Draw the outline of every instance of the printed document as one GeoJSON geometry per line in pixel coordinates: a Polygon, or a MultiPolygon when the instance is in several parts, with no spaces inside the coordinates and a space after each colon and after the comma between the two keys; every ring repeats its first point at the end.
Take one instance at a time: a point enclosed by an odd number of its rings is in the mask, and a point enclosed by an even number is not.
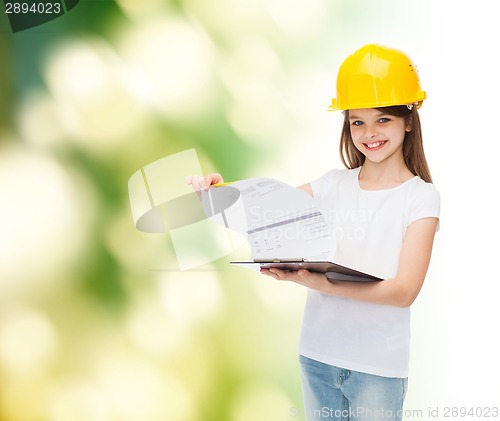
{"type": "Polygon", "coordinates": [[[241,233],[246,237],[250,245],[253,260],[285,259],[330,260],[335,255],[336,243],[332,228],[317,207],[314,199],[305,192],[277,180],[268,178],[251,178],[219,187],[211,187],[209,191],[202,191],[202,202],[205,213],[211,218],[223,223],[226,227],[241,233]]]}

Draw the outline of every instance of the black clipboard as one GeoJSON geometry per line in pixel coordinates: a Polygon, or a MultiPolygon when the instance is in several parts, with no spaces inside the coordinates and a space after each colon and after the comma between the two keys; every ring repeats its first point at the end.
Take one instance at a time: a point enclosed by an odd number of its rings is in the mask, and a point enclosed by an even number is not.
{"type": "Polygon", "coordinates": [[[303,259],[280,259],[257,259],[253,261],[232,261],[231,264],[251,268],[262,268],[266,269],[274,267],[279,268],[284,270],[297,271],[301,269],[305,269],[314,272],[324,273],[330,281],[376,282],[384,279],[346,267],[330,261],[319,261],[303,259]]]}

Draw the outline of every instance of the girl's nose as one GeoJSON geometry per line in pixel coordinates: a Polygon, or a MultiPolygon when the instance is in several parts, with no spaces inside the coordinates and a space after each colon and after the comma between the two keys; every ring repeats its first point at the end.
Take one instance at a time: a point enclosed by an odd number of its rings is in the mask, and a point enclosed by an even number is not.
{"type": "Polygon", "coordinates": [[[365,137],[369,139],[376,137],[378,133],[376,127],[367,125],[366,124],[365,137]]]}

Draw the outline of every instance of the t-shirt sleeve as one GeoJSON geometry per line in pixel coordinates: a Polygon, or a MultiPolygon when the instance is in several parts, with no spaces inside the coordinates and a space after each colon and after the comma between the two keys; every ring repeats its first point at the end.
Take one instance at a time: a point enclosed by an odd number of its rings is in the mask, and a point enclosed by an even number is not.
{"type": "Polygon", "coordinates": [[[323,203],[324,200],[329,191],[333,181],[339,171],[338,169],[332,169],[326,173],[322,176],[310,182],[313,194],[314,199],[319,203],[323,203]]]}
{"type": "MultiPolygon", "coordinates": [[[[408,225],[415,221],[423,218],[432,217],[440,218],[440,208],[441,202],[440,193],[432,183],[424,183],[420,187],[413,196],[410,206],[408,220],[408,225]]],[[[439,221],[436,230],[437,232],[439,229],[439,221]]]]}

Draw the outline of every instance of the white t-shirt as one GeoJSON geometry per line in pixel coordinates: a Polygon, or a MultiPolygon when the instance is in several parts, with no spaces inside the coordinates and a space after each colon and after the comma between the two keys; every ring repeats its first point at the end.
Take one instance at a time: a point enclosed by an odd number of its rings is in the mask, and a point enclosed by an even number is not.
{"type": "MultiPolygon", "coordinates": [[[[360,168],[349,170],[333,170],[311,183],[314,196],[320,209],[335,227],[337,245],[334,262],[386,279],[395,277],[401,248],[407,227],[416,220],[427,217],[439,217],[440,207],[440,196],[434,185],[415,177],[394,188],[381,190],[362,190],[359,185],[358,176],[360,168]]],[[[324,363],[362,372],[388,377],[407,377],[409,361],[410,309],[346,299],[324,294],[309,289],[299,346],[299,354],[324,363]]]]}

